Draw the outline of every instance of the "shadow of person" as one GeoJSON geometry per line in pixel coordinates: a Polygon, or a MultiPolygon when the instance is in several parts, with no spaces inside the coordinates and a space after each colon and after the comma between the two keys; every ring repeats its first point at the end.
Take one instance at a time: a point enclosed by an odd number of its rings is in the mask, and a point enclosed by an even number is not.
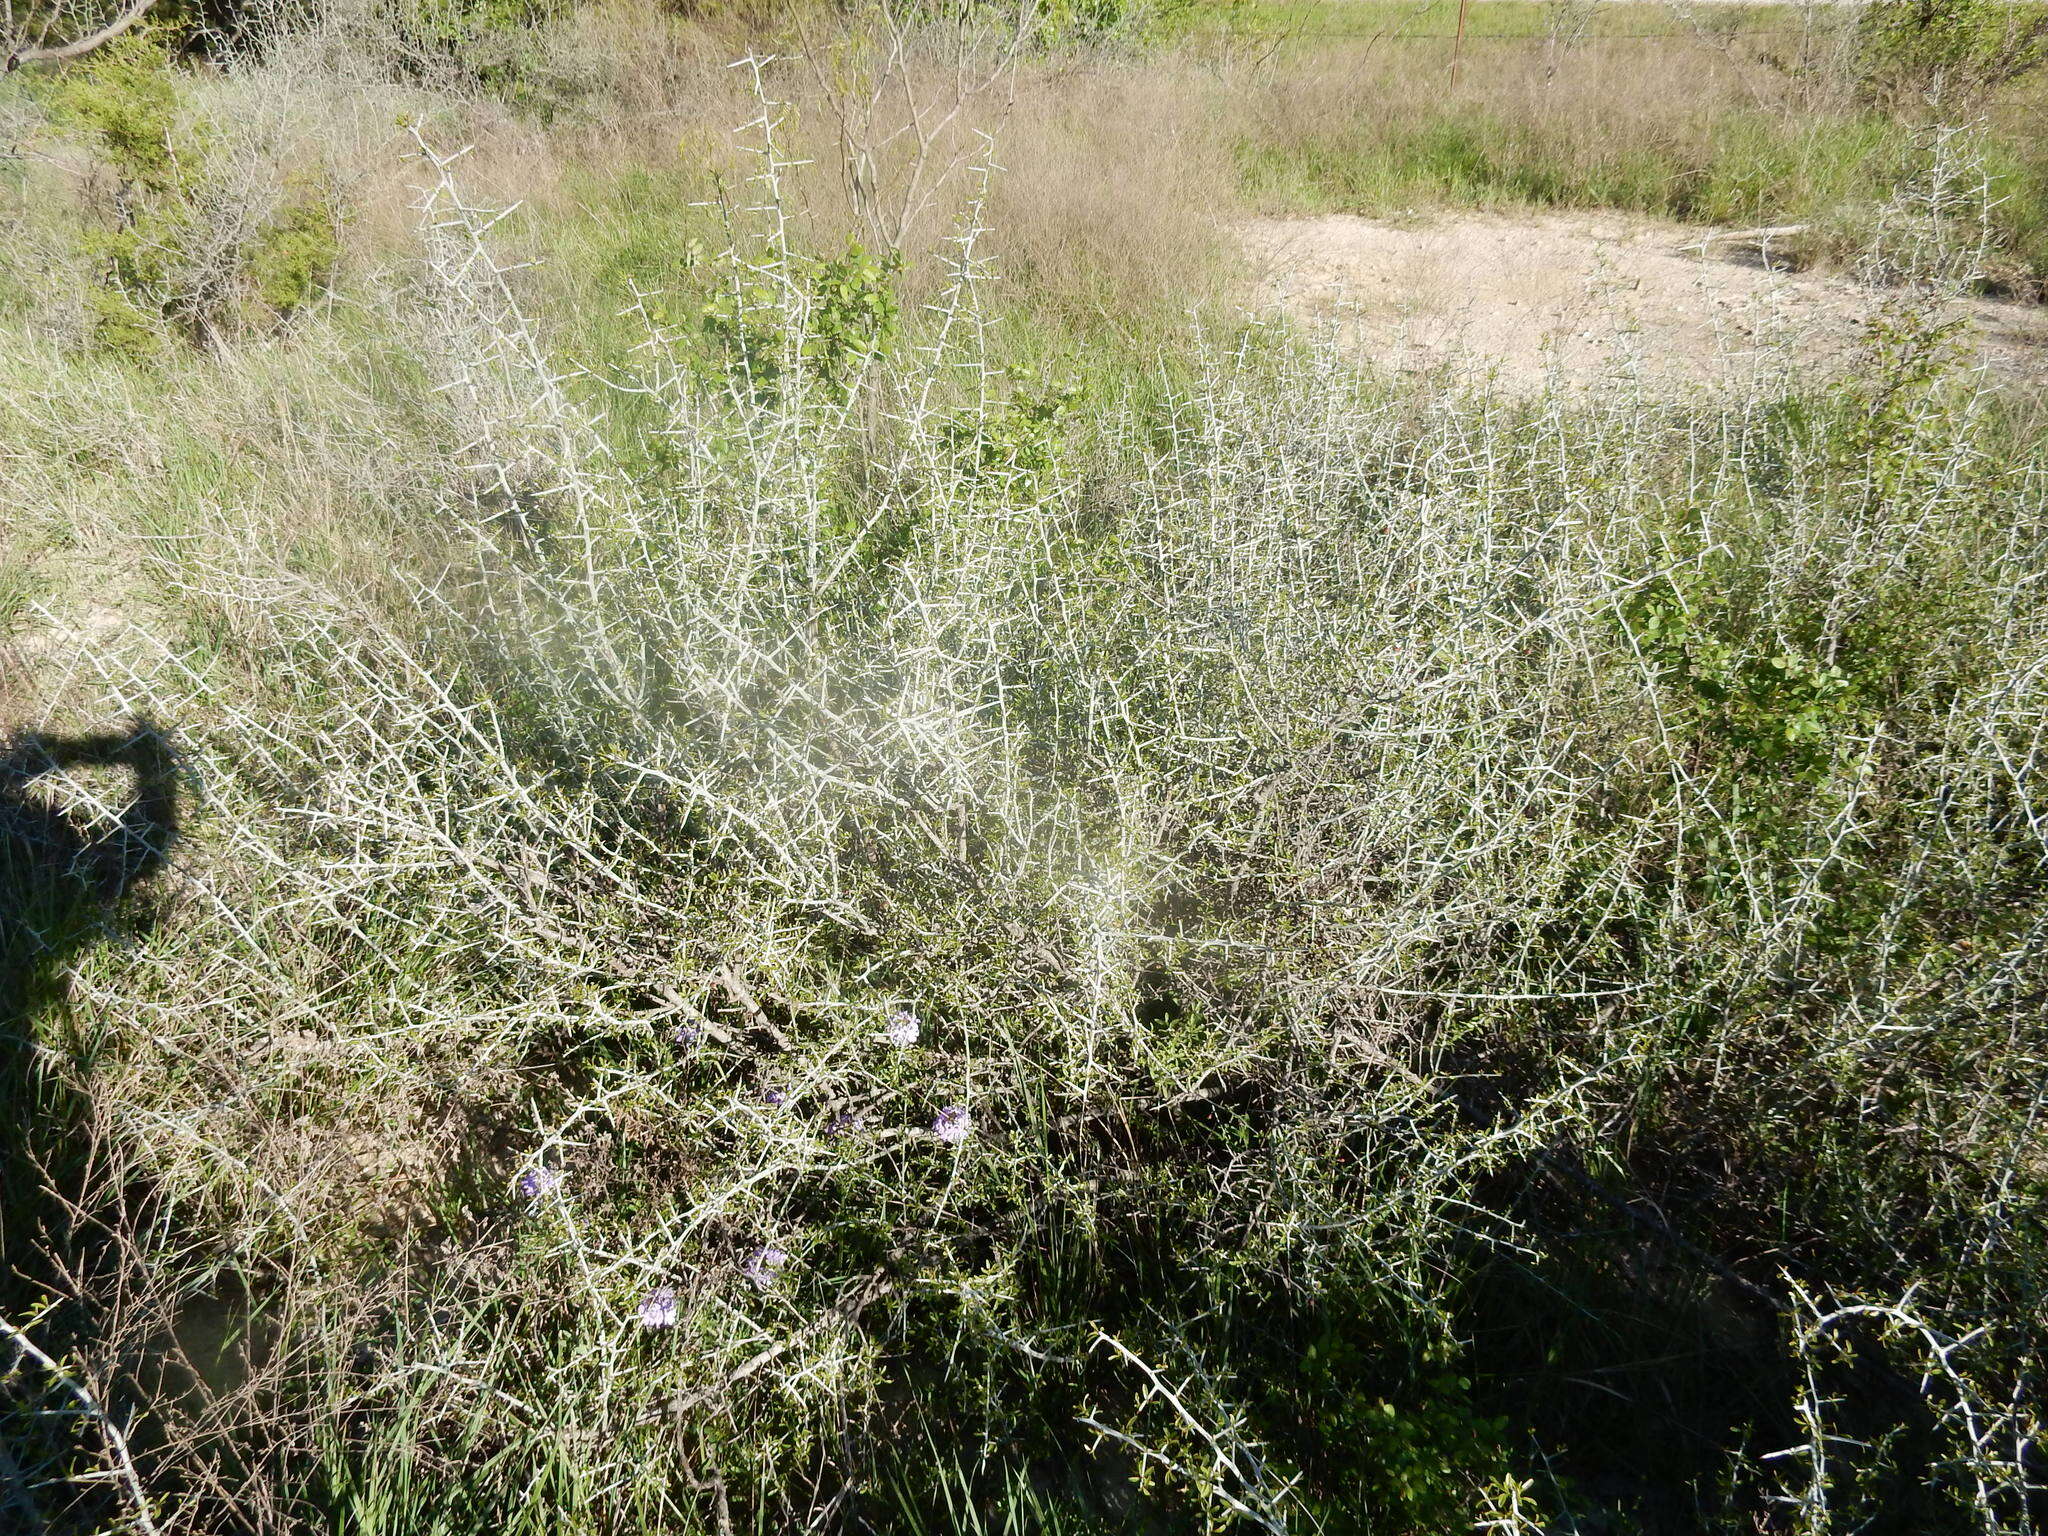
{"type": "MultiPolygon", "coordinates": [[[[0,736],[0,1318],[27,1318],[42,1295],[58,1293],[60,1277],[79,1273],[81,1215],[94,1197],[84,1188],[90,1156],[85,1104],[65,1061],[67,984],[73,960],[91,945],[147,926],[130,897],[166,860],[178,832],[179,778],[176,758],[164,734],[143,721],[124,732],[80,737],[0,736]],[[65,808],[53,793],[56,777],[110,771],[128,775],[109,806],[83,812],[65,808]]],[[[22,1337],[9,1322],[9,1337],[20,1347],[0,1350],[0,1530],[45,1531],[99,1529],[120,1512],[97,1482],[73,1483],[66,1470],[77,1455],[50,1426],[57,1422],[37,1392],[59,1396],[52,1382],[25,1368],[22,1337]]],[[[57,1343],[39,1361],[67,1353],[57,1343]]]]}
{"type": "Polygon", "coordinates": [[[146,915],[133,912],[130,897],[166,860],[178,833],[179,767],[168,739],[148,722],[135,722],[127,732],[78,737],[23,735],[0,738],[0,1196],[6,1211],[0,1226],[0,1293],[21,1282],[30,1254],[44,1240],[53,1183],[61,1185],[66,1152],[76,1138],[80,1108],[51,1063],[62,1059],[44,1037],[64,1004],[70,964],[90,945],[146,926],[146,915]],[[94,818],[62,807],[47,794],[51,777],[83,770],[125,770],[132,781],[122,789],[118,812],[94,818]]]}

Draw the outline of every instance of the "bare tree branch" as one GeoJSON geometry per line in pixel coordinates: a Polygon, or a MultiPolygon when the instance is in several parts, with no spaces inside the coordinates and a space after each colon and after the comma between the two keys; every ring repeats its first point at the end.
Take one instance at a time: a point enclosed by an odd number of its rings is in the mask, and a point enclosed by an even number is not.
{"type": "Polygon", "coordinates": [[[1015,16],[994,8],[955,7],[950,30],[928,25],[898,0],[882,0],[862,15],[864,26],[844,33],[839,69],[827,68],[829,45],[798,22],[813,77],[838,119],[843,171],[856,214],[880,249],[901,250],[915,225],[979,146],[979,138],[954,131],[976,100],[990,97],[1006,115],[1015,81],[1015,63],[1036,34],[1040,18],[1036,0],[1018,0],[1015,16]]]}
{"type": "Polygon", "coordinates": [[[48,43],[49,23],[45,24],[40,41],[32,45],[25,42],[25,29],[19,37],[13,33],[11,4],[7,12],[10,23],[5,33],[0,33],[0,46],[6,47],[4,72],[11,72],[25,64],[67,61],[79,57],[104,45],[130,30],[154,7],[158,0],[132,0],[128,7],[97,30],[64,43],[52,44],[48,43]]]}

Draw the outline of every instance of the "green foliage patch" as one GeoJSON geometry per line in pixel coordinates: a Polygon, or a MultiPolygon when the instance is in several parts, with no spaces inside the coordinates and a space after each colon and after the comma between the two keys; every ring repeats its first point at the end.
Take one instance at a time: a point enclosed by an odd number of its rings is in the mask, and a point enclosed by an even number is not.
{"type": "Polygon", "coordinates": [[[2038,71],[2048,62],[2048,20],[2036,7],[2011,0],[1873,0],[1858,17],[1860,62],[1867,89],[1887,106],[1924,110],[1937,101],[1950,113],[1978,102],[1987,94],[2038,71]]]}
{"type": "Polygon", "coordinates": [[[173,340],[209,346],[226,330],[272,326],[320,297],[332,282],[341,255],[335,201],[318,179],[300,175],[288,181],[275,211],[259,221],[249,220],[216,173],[216,129],[203,120],[192,120],[182,104],[176,71],[157,37],[131,35],[64,77],[51,95],[54,122],[91,142],[114,181],[103,215],[84,234],[85,251],[98,268],[99,284],[86,298],[93,339],[110,353],[134,360],[156,357],[173,340]]]}

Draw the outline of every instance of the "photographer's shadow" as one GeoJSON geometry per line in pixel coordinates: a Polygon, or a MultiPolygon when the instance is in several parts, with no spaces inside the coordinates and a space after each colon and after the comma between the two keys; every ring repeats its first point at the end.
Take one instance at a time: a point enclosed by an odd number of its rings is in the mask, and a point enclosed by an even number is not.
{"type": "Polygon", "coordinates": [[[150,914],[136,898],[143,883],[164,865],[177,835],[180,787],[177,760],[165,735],[144,721],[123,732],[74,738],[24,734],[0,738],[0,1187],[8,1210],[0,1231],[0,1289],[11,1289],[31,1263],[31,1251],[49,1238],[47,1194],[62,1188],[68,1153],[75,1147],[81,1106],[51,1063],[61,1061],[62,1033],[58,1026],[73,961],[92,945],[146,929],[150,914]],[[113,808],[97,816],[65,808],[49,793],[54,775],[112,768],[130,775],[113,808]]]}

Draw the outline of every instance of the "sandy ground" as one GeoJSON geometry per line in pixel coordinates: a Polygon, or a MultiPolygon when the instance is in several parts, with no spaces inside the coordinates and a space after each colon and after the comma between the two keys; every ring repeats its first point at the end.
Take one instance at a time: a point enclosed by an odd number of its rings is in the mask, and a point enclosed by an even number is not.
{"type": "MultiPolygon", "coordinates": [[[[1843,276],[1775,270],[1759,257],[1758,242],[1706,241],[1715,232],[1624,215],[1462,215],[1399,224],[1344,215],[1254,221],[1240,231],[1258,276],[1258,303],[1308,323],[1330,326],[1365,355],[1398,372],[1484,375],[1511,389],[1534,389],[1553,376],[1573,385],[1637,375],[1656,385],[1745,384],[1792,369],[1839,368],[1852,360],[1863,322],[1879,309],[1883,296],[1843,276]]],[[[1974,354],[1995,376],[2026,385],[2048,385],[2048,307],[1978,300],[1964,304],[1974,354]]]]}

